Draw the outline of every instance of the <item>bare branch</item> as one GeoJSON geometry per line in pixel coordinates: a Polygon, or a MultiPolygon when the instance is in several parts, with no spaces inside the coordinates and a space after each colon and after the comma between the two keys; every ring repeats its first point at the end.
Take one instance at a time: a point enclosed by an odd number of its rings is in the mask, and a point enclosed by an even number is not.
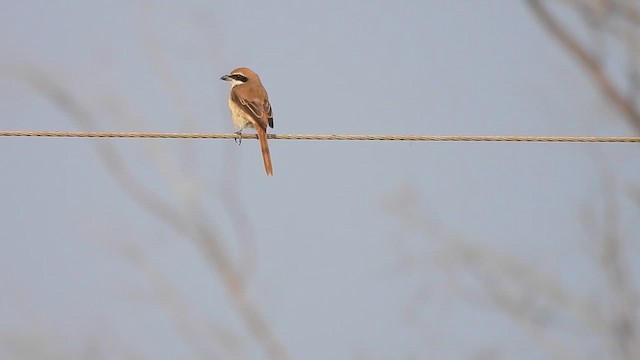
{"type": "Polygon", "coordinates": [[[584,67],[603,93],[627,119],[636,130],[640,134],[640,112],[635,106],[633,101],[625,96],[623,91],[616,86],[613,80],[609,77],[601,63],[574,37],[570,34],[550,12],[544,4],[542,0],[525,0],[540,22],[573,57],[584,67]]]}
{"type": "MultiPolygon", "coordinates": [[[[97,142],[98,153],[122,189],[144,209],[172,227],[175,231],[184,235],[200,249],[208,264],[220,278],[225,289],[233,305],[251,334],[260,343],[269,359],[289,359],[288,352],[268,323],[265,316],[248,296],[246,281],[222,245],[222,241],[216,232],[213,223],[203,208],[195,204],[184,210],[175,207],[155,194],[149,191],[131,176],[119,154],[111,144],[106,142],[97,142]]],[[[82,106],[72,93],[57,83],[44,71],[33,66],[24,72],[25,78],[36,90],[64,111],[81,126],[87,128],[95,128],[97,125],[91,113],[82,106]]]]}
{"type": "MultiPolygon", "coordinates": [[[[561,281],[554,272],[539,264],[529,264],[511,254],[491,247],[476,239],[471,239],[454,231],[418,207],[417,194],[410,189],[393,193],[384,205],[400,223],[400,228],[418,236],[422,241],[409,250],[408,260],[413,265],[411,270],[425,273],[430,291],[434,284],[433,278],[436,273],[457,273],[458,277],[471,278],[474,282],[456,280],[449,275],[445,287],[457,282],[454,295],[478,306],[489,306],[508,316],[542,349],[555,359],[585,358],[586,353],[565,342],[565,335],[572,335],[575,339],[589,337],[600,340],[609,353],[631,360],[637,351],[637,320],[636,290],[630,278],[633,274],[628,265],[628,260],[618,236],[598,237],[604,256],[597,259],[594,265],[606,274],[608,290],[603,299],[577,293],[561,281]],[[435,265],[436,269],[424,269],[435,265]]],[[[606,228],[600,231],[594,223],[590,229],[599,235],[617,234],[616,212],[610,208],[618,204],[614,202],[609,204],[605,211],[606,228]]],[[[423,296],[424,291],[418,294],[422,302],[430,301],[430,296],[423,296]]]]}

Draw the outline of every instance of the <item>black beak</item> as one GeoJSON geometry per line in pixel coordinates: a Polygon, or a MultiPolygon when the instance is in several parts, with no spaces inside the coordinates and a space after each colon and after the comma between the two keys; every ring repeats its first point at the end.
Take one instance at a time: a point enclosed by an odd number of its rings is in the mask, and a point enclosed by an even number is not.
{"type": "Polygon", "coordinates": [[[229,75],[225,75],[221,77],[220,80],[229,81],[233,80],[232,79],[229,75]]]}

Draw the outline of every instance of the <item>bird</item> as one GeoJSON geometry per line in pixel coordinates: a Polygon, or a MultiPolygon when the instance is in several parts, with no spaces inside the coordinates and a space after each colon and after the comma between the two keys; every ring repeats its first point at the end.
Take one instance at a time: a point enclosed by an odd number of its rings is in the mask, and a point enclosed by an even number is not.
{"type": "Polygon", "coordinates": [[[247,67],[240,67],[221,77],[220,79],[231,83],[231,88],[229,96],[228,103],[234,125],[237,130],[236,134],[241,141],[242,130],[248,127],[255,128],[259,141],[265,169],[267,176],[273,176],[271,157],[267,139],[267,127],[273,128],[273,120],[272,109],[269,101],[267,92],[262,84],[259,75],[247,67]]]}

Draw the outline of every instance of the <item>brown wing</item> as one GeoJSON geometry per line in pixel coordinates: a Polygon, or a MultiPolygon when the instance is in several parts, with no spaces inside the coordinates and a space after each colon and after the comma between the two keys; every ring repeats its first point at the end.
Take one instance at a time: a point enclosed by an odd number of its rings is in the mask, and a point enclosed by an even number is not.
{"type": "Polygon", "coordinates": [[[244,93],[247,91],[242,91],[242,86],[235,86],[231,92],[231,100],[237,104],[260,125],[265,128],[269,126],[273,127],[273,121],[271,117],[271,107],[268,101],[268,99],[264,101],[260,101],[258,96],[251,96],[251,93],[244,93]]]}

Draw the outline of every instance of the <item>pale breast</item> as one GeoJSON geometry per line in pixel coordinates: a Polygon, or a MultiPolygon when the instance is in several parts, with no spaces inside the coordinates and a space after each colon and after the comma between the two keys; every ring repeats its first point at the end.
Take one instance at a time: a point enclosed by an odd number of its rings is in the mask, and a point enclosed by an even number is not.
{"type": "Polygon", "coordinates": [[[229,99],[228,103],[231,112],[232,118],[234,125],[237,130],[241,130],[247,127],[254,127],[252,120],[250,116],[246,115],[247,114],[230,99],[229,99]]]}

